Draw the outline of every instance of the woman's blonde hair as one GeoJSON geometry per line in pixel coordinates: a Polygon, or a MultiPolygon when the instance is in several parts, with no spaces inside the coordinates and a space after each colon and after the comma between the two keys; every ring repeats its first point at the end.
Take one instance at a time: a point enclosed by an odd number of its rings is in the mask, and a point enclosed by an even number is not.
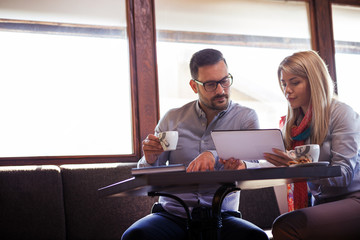
{"type": "MultiPolygon", "coordinates": [[[[331,100],[333,95],[333,83],[328,71],[327,66],[321,58],[315,51],[310,50],[308,51],[303,51],[295,53],[292,55],[285,58],[280,64],[278,68],[278,78],[281,89],[284,93],[284,89],[281,83],[281,73],[282,71],[286,73],[295,75],[308,80],[310,87],[311,98],[310,103],[312,106],[312,116],[311,127],[310,142],[316,144],[322,144],[327,134],[329,125],[329,116],[331,100]]],[[[292,144],[291,132],[291,128],[297,121],[301,114],[301,108],[292,109],[289,103],[288,108],[288,112],[285,124],[283,130],[285,144],[287,149],[290,149],[292,144]]]]}

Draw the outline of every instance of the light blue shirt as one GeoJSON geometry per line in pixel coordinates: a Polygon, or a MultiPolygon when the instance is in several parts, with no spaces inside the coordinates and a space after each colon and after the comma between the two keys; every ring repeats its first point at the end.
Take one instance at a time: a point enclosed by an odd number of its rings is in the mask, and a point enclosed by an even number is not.
{"type": "Polygon", "coordinates": [[[333,100],[331,106],[329,130],[327,135],[323,143],[320,147],[320,154],[319,161],[329,161],[331,166],[340,166],[342,175],[340,177],[328,178],[315,181],[309,182],[309,187],[314,197],[318,200],[331,197],[335,197],[350,193],[357,191],[360,191],[360,119],[359,114],[354,111],[350,106],[336,100],[333,100]]]}
{"type": "MultiPolygon", "coordinates": [[[[167,112],[159,122],[155,129],[155,133],[172,130],[180,132],[176,150],[162,153],[153,165],[149,165],[143,156],[138,163],[138,167],[156,166],[165,165],[168,160],[170,164],[183,164],[186,166],[200,154],[205,151],[211,151],[216,159],[215,170],[219,170],[223,169],[223,165],[218,162],[219,158],[216,152],[214,144],[211,137],[211,131],[216,130],[230,130],[253,129],[259,128],[259,123],[257,115],[254,110],[230,101],[227,109],[215,116],[211,123],[207,127],[207,119],[205,114],[199,106],[198,101],[193,101],[179,108],[173,109],[167,112]]],[[[209,186],[204,186],[204,189],[199,189],[199,191],[185,194],[177,194],[189,207],[191,212],[194,207],[202,206],[210,207],[212,203],[212,199],[215,192],[219,186],[214,186],[209,192],[209,186]]],[[[187,217],[183,208],[177,201],[170,198],[160,196],[159,201],[166,210],[171,213],[183,217],[187,217]]],[[[228,195],[223,202],[222,211],[238,211],[240,193],[238,191],[228,195]]]]}

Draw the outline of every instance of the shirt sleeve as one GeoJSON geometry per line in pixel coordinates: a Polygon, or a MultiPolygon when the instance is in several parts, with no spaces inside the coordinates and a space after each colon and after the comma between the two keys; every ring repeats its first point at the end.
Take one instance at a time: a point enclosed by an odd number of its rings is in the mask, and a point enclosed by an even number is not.
{"type": "Polygon", "coordinates": [[[244,161],[246,165],[246,168],[263,168],[276,167],[276,166],[265,160],[259,160],[255,161],[244,161]]]}
{"type": "Polygon", "coordinates": [[[331,115],[332,115],[330,123],[330,153],[331,159],[329,159],[331,166],[341,166],[341,176],[337,177],[323,179],[315,181],[311,183],[321,184],[322,186],[333,187],[346,187],[350,185],[354,176],[354,170],[357,163],[358,153],[360,146],[360,120],[359,115],[348,106],[344,104],[338,104],[332,111],[331,115]]]}
{"type": "Polygon", "coordinates": [[[139,168],[146,167],[150,167],[153,166],[148,163],[147,162],[145,158],[145,156],[144,156],[138,161],[137,166],[139,168]]]}

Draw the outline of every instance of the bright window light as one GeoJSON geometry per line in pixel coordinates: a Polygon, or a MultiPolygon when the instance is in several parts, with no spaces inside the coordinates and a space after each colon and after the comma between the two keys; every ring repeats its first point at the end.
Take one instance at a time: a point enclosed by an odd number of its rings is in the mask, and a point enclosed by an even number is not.
{"type": "Polygon", "coordinates": [[[0,157],[39,156],[92,155],[105,155],[128,154],[133,153],[132,139],[132,128],[129,65],[128,45],[126,39],[69,36],[12,32],[1,31],[0,36],[1,41],[0,50],[1,54],[0,63],[1,68],[0,75],[0,157]]]}

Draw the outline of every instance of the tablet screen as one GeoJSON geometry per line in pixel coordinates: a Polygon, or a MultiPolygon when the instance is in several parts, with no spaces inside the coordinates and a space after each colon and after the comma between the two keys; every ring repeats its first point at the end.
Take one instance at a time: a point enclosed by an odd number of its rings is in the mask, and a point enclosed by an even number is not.
{"type": "Polygon", "coordinates": [[[232,157],[236,159],[245,160],[257,160],[264,159],[263,154],[266,152],[273,153],[272,148],[278,148],[285,152],[285,148],[281,131],[280,129],[255,129],[253,130],[216,130],[212,131],[211,135],[217,151],[219,157],[226,160],[232,157]]]}

